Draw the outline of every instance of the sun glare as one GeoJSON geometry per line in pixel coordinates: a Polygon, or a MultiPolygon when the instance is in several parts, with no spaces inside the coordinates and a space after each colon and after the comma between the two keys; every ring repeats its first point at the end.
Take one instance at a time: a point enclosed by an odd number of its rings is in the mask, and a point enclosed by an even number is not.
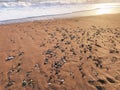
{"type": "Polygon", "coordinates": [[[99,8],[96,13],[99,14],[108,14],[112,12],[112,10],[110,6],[112,5],[110,4],[108,5],[104,4],[100,4],[95,7],[99,8]]]}
{"type": "Polygon", "coordinates": [[[110,8],[102,8],[98,10],[97,13],[98,14],[108,14],[112,11],[111,10],[110,8]]]}

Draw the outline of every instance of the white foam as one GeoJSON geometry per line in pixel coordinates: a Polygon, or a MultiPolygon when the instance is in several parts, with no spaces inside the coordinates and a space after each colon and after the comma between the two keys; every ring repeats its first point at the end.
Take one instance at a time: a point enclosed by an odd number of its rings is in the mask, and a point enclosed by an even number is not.
{"type": "Polygon", "coordinates": [[[53,15],[62,14],[75,12],[79,11],[83,11],[96,9],[101,8],[112,8],[119,7],[120,9],[120,3],[116,3],[102,4],[90,4],[84,3],[84,4],[72,2],[73,3],[68,2],[70,3],[59,2],[55,1],[57,2],[52,2],[48,1],[50,2],[40,2],[36,3],[26,2],[4,2],[0,3],[0,21],[4,21],[9,20],[18,19],[32,17],[44,16],[49,15],[53,15]]]}

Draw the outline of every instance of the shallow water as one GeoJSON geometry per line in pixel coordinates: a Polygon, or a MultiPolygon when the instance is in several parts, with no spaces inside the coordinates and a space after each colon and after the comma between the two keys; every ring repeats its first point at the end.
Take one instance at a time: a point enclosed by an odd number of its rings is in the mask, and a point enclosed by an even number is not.
{"type": "Polygon", "coordinates": [[[120,13],[120,5],[119,1],[118,3],[89,3],[73,2],[58,2],[59,0],[55,2],[56,1],[52,2],[53,1],[49,2],[48,1],[44,2],[24,2],[18,1],[20,2],[14,2],[15,1],[13,0],[13,2],[10,1],[11,2],[0,2],[0,23],[5,22],[19,20],[19,21],[23,19],[27,20],[32,18],[33,21],[36,17],[37,20],[39,16],[41,19],[43,16],[43,19],[47,17],[49,18],[53,16],[58,17],[60,17],[57,15],[61,15],[70,14],[74,12],[79,12],[79,16],[89,16],[94,15],[107,14],[120,13]]]}

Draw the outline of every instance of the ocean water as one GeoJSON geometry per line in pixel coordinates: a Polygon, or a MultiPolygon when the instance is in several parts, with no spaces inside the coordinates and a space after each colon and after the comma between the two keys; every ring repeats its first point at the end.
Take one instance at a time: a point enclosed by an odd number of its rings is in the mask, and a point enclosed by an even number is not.
{"type": "MultiPolygon", "coordinates": [[[[0,0],[0,22],[10,21],[19,19],[35,17],[53,16],[58,15],[67,14],[76,12],[80,12],[95,11],[94,15],[95,14],[102,14],[106,13],[104,14],[115,13],[120,13],[120,0],[116,0],[116,1],[114,0],[114,2],[107,3],[103,3],[93,2],[92,0],[88,2],[87,0],[0,0]]],[[[89,14],[85,15],[86,16],[89,14]]]]}

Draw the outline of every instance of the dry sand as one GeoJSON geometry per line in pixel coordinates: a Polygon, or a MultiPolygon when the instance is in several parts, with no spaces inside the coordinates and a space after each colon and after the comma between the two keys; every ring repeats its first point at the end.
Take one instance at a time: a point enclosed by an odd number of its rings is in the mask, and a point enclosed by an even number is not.
{"type": "Polygon", "coordinates": [[[0,26],[0,90],[120,90],[120,14],[116,14],[112,15],[103,15],[99,16],[83,17],[67,19],[58,19],[54,20],[38,21],[22,23],[3,25],[0,26]]]}

